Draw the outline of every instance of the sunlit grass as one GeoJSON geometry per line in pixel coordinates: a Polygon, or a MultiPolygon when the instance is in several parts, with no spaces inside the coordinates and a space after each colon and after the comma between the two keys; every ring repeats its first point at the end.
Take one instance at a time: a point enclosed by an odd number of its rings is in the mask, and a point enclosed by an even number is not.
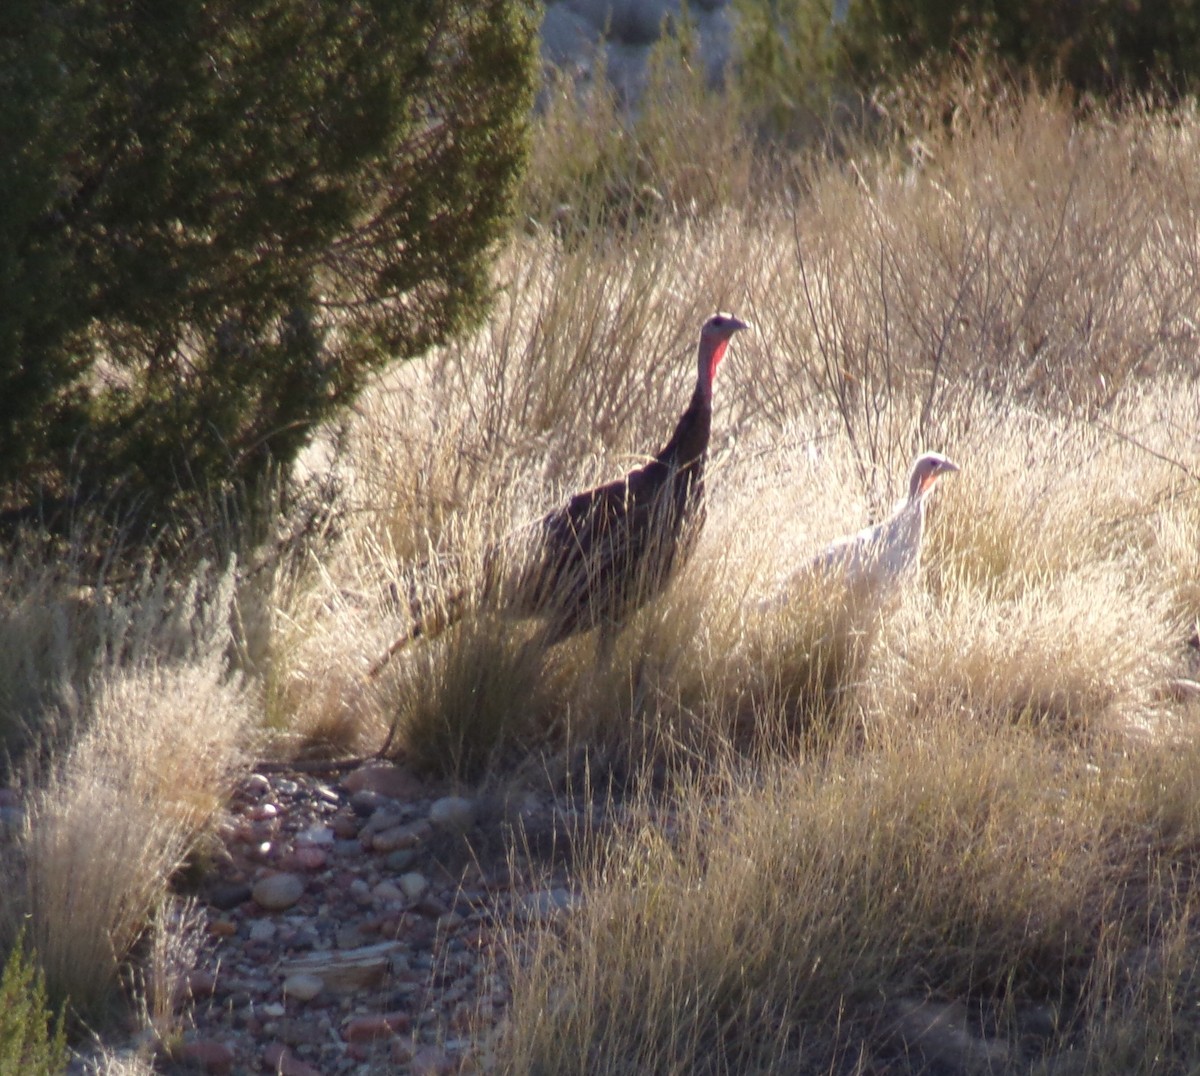
{"type": "Polygon", "coordinates": [[[1138,111],[1078,121],[1053,94],[984,101],[966,85],[944,87],[955,122],[896,115],[890,144],[770,166],[682,68],[660,73],[678,92],[617,132],[610,101],[557,96],[547,105],[522,230],[499,256],[494,312],[479,329],[371,385],[349,426],[328,536],[259,573],[81,580],[71,561],[16,550],[1,564],[0,693],[5,741],[40,745],[27,768],[28,830],[9,852],[20,871],[19,900],[55,992],[88,1013],[107,1007],[134,951],[172,952],[169,878],[216,816],[245,753],[343,756],[388,747],[422,772],[463,782],[535,782],[552,793],[610,790],[615,824],[577,880],[585,900],[565,923],[520,930],[514,1009],[494,1050],[499,1072],[870,1072],[929,1060],[896,1044],[906,1013],[927,1002],[959,1006],[994,1071],[1146,1072],[1196,1067],[1194,853],[1200,839],[1192,710],[1164,688],[1193,671],[1187,641],[1200,614],[1200,402],[1196,389],[1195,116],[1138,111]],[[515,618],[483,567],[524,528],[574,493],[638,466],[666,441],[692,390],[697,330],[719,308],[755,323],[735,340],[717,378],[705,526],[691,560],[617,631],[609,658],[592,631],[547,648],[538,617],[515,618]],[[963,468],[930,499],[922,573],[887,599],[863,603],[805,567],[829,540],[879,520],[901,494],[913,456],[941,449],[963,468]],[[431,610],[440,627],[378,659],[431,610]]]}

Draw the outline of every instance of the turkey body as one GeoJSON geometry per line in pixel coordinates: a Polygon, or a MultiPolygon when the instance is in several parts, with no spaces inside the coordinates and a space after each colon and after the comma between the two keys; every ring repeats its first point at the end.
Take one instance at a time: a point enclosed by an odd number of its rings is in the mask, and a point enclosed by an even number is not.
{"type": "MultiPolygon", "coordinates": [[[[601,652],[609,651],[616,629],[633,612],[663,590],[694,549],[705,520],[705,468],[711,428],[714,375],[733,335],[749,326],[730,314],[715,314],[702,325],[697,352],[697,380],[693,395],[668,441],[649,462],[614,481],[577,494],[532,525],[490,548],[485,555],[481,603],[510,616],[543,618],[542,642],[549,647],[579,632],[599,628],[601,652]]],[[[373,677],[396,651],[416,637],[436,635],[462,617],[467,605],[465,589],[444,597],[436,609],[413,608],[414,627],[395,641],[369,672],[373,677]]]]}
{"type": "Polygon", "coordinates": [[[523,570],[518,575],[512,600],[503,604],[516,615],[546,617],[545,643],[550,646],[576,633],[597,627],[607,634],[660,591],[692,554],[705,520],[704,476],[712,410],[698,393],[676,427],[674,436],[653,460],[620,479],[576,495],[540,521],[534,547],[523,570]]]}
{"type": "Polygon", "coordinates": [[[888,518],[873,526],[833,542],[818,555],[811,566],[821,573],[840,573],[851,589],[882,598],[917,569],[919,562],[923,536],[926,499],[941,475],[958,471],[958,467],[941,453],[927,452],[916,458],[910,474],[908,496],[899,503],[888,518]]]}

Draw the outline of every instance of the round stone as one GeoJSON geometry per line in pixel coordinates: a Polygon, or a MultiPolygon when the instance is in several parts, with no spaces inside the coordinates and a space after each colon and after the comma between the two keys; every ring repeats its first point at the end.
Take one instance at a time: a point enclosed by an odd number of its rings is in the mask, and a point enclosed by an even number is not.
{"type": "Polygon", "coordinates": [[[296,875],[288,873],[281,873],[267,876],[256,883],[252,890],[252,898],[262,907],[269,910],[281,910],[292,906],[300,899],[304,892],[305,886],[303,879],[296,875]]]}
{"type": "Polygon", "coordinates": [[[462,797],[448,796],[437,800],[430,806],[429,819],[434,825],[446,830],[465,831],[475,822],[476,806],[473,800],[462,797]]]}
{"type": "Polygon", "coordinates": [[[401,825],[378,832],[373,835],[371,843],[373,849],[380,852],[391,852],[396,850],[413,848],[420,843],[420,837],[417,831],[411,826],[401,825]]]}
{"type": "Polygon", "coordinates": [[[269,942],[274,939],[276,932],[276,925],[271,921],[265,919],[256,920],[250,925],[248,935],[250,940],[256,942],[269,942]]]}
{"type": "Polygon", "coordinates": [[[423,896],[429,887],[429,882],[423,875],[417,872],[409,872],[400,876],[398,883],[400,889],[409,900],[416,900],[423,896]]]}

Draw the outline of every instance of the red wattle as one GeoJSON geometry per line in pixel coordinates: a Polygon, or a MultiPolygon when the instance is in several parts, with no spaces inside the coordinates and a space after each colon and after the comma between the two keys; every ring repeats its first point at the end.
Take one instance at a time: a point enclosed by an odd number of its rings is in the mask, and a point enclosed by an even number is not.
{"type": "Polygon", "coordinates": [[[718,366],[725,354],[728,344],[728,340],[721,340],[714,347],[708,373],[709,383],[711,384],[716,372],[718,366]]]}

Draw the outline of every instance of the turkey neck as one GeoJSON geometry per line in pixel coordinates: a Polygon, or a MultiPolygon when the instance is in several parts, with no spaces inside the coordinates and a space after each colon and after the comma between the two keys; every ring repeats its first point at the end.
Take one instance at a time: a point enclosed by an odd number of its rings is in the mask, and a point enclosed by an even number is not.
{"type": "Polygon", "coordinates": [[[702,468],[710,437],[712,412],[711,405],[711,391],[706,391],[705,383],[699,382],[688,407],[681,416],[671,438],[656,456],[656,461],[678,468],[694,467],[698,470],[702,468]]]}

